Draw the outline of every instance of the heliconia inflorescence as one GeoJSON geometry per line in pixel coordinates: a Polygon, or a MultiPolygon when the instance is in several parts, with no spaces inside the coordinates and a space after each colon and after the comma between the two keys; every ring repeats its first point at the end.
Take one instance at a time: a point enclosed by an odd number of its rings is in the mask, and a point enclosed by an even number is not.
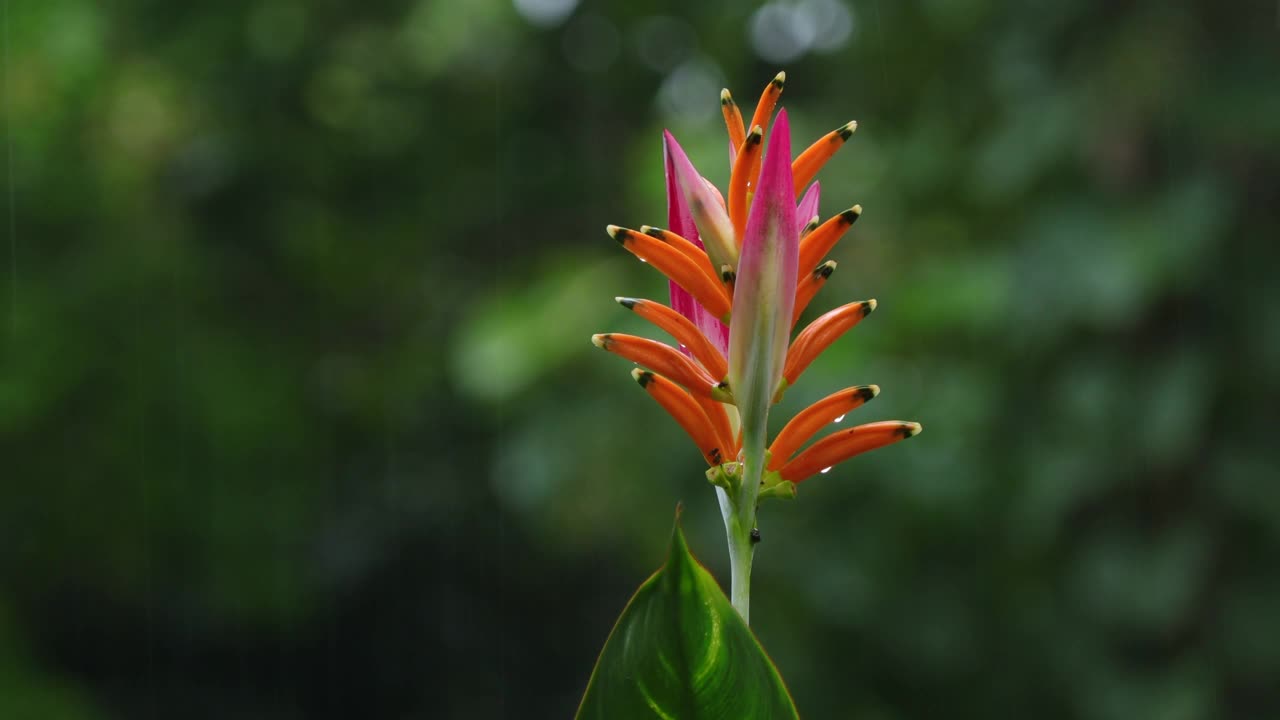
{"type": "Polygon", "coordinates": [[[781,72],[765,88],[748,125],[728,90],[721,91],[721,107],[729,136],[731,174],[726,194],[701,176],[670,132],[663,134],[668,206],[668,228],[608,226],[609,236],[670,279],[671,307],[647,299],[617,298],[618,302],[674,337],[679,348],[626,334],[595,335],[592,342],[641,366],[632,375],[693,439],[711,467],[706,476],[720,488],[732,553],[734,532],[754,531],[755,504],[761,496],[794,497],[795,485],[853,456],[918,434],[922,426],[913,422],[875,422],[839,430],[804,447],[819,431],[880,393],[873,384],[839,390],[796,415],[766,448],[768,411],[820,353],[877,308],[875,300],[854,301],[823,314],[793,337],[793,330],[802,313],[837,267],[826,257],[863,212],[857,204],[821,222],[818,210],[820,187],[813,177],[853,134],[857,123],[850,122],[826,134],[792,159],[787,111],[773,112],[786,83],[781,72]],[[748,527],[729,527],[743,521],[748,527]]]}

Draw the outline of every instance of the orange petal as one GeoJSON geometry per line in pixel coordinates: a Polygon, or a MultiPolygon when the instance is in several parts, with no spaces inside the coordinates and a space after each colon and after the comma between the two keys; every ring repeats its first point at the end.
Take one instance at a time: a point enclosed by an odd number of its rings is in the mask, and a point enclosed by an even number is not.
{"type": "Polygon", "coordinates": [[[822,471],[861,453],[891,444],[918,434],[922,429],[918,423],[897,421],[882,421],[863,425],[839,431],[820,440],[782,467],[780,474],[783,479],[794,483],[798,483],[822,471]]]}
{"type": "Polygon", "coordinates": [[[853,303],[834,309],[816,319],[799,334],[789,349],[784,369],[782,382],[783,388],[793,385],[798,377],[818,355],[845,332],[849,330],[876,308],[875,299],[853,303]]]}
{"type": "Polygon", "coordinates": [[[804,189],[822,167],[844,144],[856,129],[857,123],[852,121],[825,135],[800,154],[792,164],[796,197],[799,198],[804,189]]]}
{"type": "Polygon", "coordinates": [[[727,362],[720,350],[687,318],[669,307],[649,300],[618,297],[616,301],[668,333],[691,353],[713,377],[723,379],[727,374],[727,362]]]}
{"type": "Polygon", "coordinates": [[[771,456],[768,470],[777,470],[806,442],[823,427],[838,420],[851,410],[860,406],[878,395],[880,390],[877,385],[863,385],[844,389],[826,397],[810,406],[792,418],[777,436],[769,449],[771,456]]]}
{"type": "Polygon", "coordinates": [[[862,211],[861,205],[857,205],[831,218],[809,233],[802,237],[799,249],[799,266],[803,272],[807,272],[818,264],[827,255],[842,236],[859,218],[862,211]]]}
{"type": "Polygon", "coordinates": [[[722,403],[700,395],[694,395],[693,399],[698,403],[710,422],[720,447],[723,451],[724,461],[731,461],[737,458],[739,446],[733,433],[726,408],[722,403]]]}
{"type": "Polygon", "coordinates": [[[724,395],[724,387],[686,356],[667,345],[650,339],[624,334],[610,333],[593,335],[592,341],[596,346],[630,360],[683,386],[695,393],[715,397],[724,395]]]}
{"type": "Polygon", "coordinates": [[[833,261],[827,261],[813,270],[807,278],[802,278],[797,285],[796,297],[792,320],[792,328],[796,324],[804,310],[837,267],[837,263],[833,261]]]}
{"type": "Polygon", "coordinates": [[[733,99],[728,89],[723,89],[721,93],[722,112],[728,133],[731,146],[735,152],[739,151],[745,139],[744,121],[739,107],[733,99]]]}
{"type": "Polygon", "coordinates": [[[719,274],[715,270],[705,250],[675,232],[646,225],[640,227],[640,232],[665,242],[678,250],[692,261],[710,278],[714,280],[719,280],[719,274]]]}
{"type": "Polygon", "coordinates": [[[756,125],[747,136],[733,164],[729,186],[728,212],[738,246],[741,247],[746,224],[749,206],[747,199],[748,175],[751,167],[758,162],[763,136],[762,126],[756,125]]]}
{"type": "Polygon", "coordinates": [[[710,312],[723,321],[727,321],[731,310],[731,302],[726,291],[692,260],[674,247],[648,235],[610,225],[607,229],[611,236],[636,256],[652,265],[691,295],[710,312]]]}
{"type": "Polygon", "coordinates": [[[710,466],[720,465],[727,461],[727,450],[723,448],[711,422],[701,407],[688,392],[674,383],[660,376],[636,367],[631,374],[651,397],[671,415],[695,443],[710,466]]]}
{"type": "Polygon", "coordinates": [[[751,127],[760,126],[766,130],[778,99],[785,86],[786,72],[779,72],[763,90],[754,112],[750,125],[751,127]]]}
{"type": "MultiPolygon", "coordinates": [[[[762,132],[768,129],[770,120],[779,97],[784,88],[786,76],[785,72],[779,72],[763,91],[757,105],[749,126],[753,128],[757,126],[762,127],[762,132]]],[[[753,187],[759,174],[760,162],[760,156],[757,155],[751,167],[748,177],[749,184],[753,187]]]]}

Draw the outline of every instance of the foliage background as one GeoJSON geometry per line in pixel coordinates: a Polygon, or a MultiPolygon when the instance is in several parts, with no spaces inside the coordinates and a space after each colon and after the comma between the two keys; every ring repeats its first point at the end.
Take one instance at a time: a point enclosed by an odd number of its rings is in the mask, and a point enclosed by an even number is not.
{"type": "Polygon", "coordinates": [[[662,557],[675,502],[684,500],[691,545],[719,578],[727,578],[721,526],[696,450],[627,377],[626,363],[590,348],[591,332],[639,328],[612,296],[663,297],[665,283],[607,240],[604,224],[664,224],[659,130],[670,126],[714,181],[727,176],[716,92],[727,83],[745,105],[780,67],[799,143],[855,117],[861,129],[822,175],[826,214],[861,202],[865,216],[834,254],[842,265],[813,307],[876,296],[881,310],[812,367],[780,415],[839,387],[875,381],[885,392],[857,417],[918,419],[927,432],[805,484],[797,503],[764,507],[753,604],[755,627],[808,717],[1258,718],[1280,716],[1280,466],[1275,445],[1280,359],[1280,103],[1275,2],[789,1],[775,3],[535,0],[30,1],[4,3],[5,234],[0,369],[0,716],[10,718],[569,717],[617,611],[662,557]]]}

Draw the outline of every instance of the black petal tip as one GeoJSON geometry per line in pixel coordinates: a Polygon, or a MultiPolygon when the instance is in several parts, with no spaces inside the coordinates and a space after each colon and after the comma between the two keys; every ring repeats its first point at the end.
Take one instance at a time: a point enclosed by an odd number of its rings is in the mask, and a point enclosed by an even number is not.
{"type": "Polygon", "coordinates": [[[621,244],[625,244],[629,237],[630,231],[624,228],[612,225],[607,227],[607,231],[611,237],[621,244]]]}

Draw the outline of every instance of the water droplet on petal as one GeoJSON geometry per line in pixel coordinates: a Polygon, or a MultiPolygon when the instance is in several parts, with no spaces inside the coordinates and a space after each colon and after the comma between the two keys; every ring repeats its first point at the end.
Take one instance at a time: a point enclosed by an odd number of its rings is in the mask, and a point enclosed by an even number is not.
{"type": "Polygon", "coordinates": [[[832,465],[821,470],[821,474],[825,474],[831,471],[832,469],[832,465]]]}
{"type": "Polygon", "coordinates": [[[843,415],[843,414],[833,420],[833,423],[839,423],[844,419],[845,415],[843,415]]]}

